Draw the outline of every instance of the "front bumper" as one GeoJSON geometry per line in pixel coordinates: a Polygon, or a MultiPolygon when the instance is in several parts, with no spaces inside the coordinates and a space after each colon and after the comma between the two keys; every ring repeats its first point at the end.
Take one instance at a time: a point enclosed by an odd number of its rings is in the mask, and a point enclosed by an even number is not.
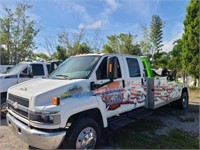
{"type": "Polygon", "coordinates": [[[8,113],[7,114],[7,123],[11,129],[17,136],[30,145],[34,147],[36,147],[42,149],[54,149],[58,148],[60,144],[61,144],[66,133],[66,131],[59,131],[51,132],[41,131],[37,129],[32,129],[26,125],[16,119],[8,113]]]}

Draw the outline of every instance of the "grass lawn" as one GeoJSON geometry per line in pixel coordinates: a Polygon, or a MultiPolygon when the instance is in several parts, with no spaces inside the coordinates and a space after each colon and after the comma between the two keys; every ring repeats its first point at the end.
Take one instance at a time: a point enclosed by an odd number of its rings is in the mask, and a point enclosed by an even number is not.
{"type": "Polygon", "coordinates": [[[121,129],[116,131],[113,136],[110,140],[110,144],[113,148],[126,149],[199,149],[199,143],[198,138],[191,135],[190,134],[177,129],[172,130],[166,135],[160,135],[156,134],[156,130],[161,128],[165,126],[163,123],[156,120],[148,120],[142,119],[144,120],[139,121],[121,129]]]}

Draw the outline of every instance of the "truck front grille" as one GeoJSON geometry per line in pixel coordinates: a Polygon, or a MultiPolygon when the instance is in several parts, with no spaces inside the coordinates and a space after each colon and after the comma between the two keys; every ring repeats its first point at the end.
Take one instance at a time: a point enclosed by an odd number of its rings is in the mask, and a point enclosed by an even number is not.
{"type": "Polygon", "coordinates": [[[29,100],[25,98],[21,97],[11,94],[9,94],[8,97],[8,109],[9,109],[21,116],[28,119],[28,114],[29,100]]]}

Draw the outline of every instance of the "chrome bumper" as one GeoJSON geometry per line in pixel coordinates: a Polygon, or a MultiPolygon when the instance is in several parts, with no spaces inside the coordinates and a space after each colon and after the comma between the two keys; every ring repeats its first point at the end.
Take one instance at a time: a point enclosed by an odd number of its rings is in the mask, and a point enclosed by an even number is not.
{"type": "Polygon", "coordinates": [[[35,129],[32,129],[30,128],[26,125],[16,119],[8,113],[7,114],[7,123],[11,129],[17,136],[30,145],[37,148],[44,149],[54,149],[58,148],[62,141],[66,133],[66,131],[54,132],[46,132],[35,129]]]}

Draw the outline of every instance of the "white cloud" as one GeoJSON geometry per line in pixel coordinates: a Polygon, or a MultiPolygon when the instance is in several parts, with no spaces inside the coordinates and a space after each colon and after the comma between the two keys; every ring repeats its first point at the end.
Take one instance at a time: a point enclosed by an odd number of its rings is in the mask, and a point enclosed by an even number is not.
{"type": "Polygon", "coordinates": [[[79,13],[80,15],[81,16],[82,16],[84,20],[88,22],[93,20],[93,19],[88,13],[85,7],[82,5],[76,3],[72,3],[72,7],[71,5],[72,10],[73,10],[79,13]]]}
{"type": "Polygon", "coordinates": [[[175,41],[181,38],[183,33],[183,27],[184,27],[182,23],[178,23],[173,27],[172,32],[172,38],[168,40],[164,41],[163,40],[163,44],[164,46],[162,48],[164,52],[168,52],[172,50],[174,45],[173,46],[174,41],[175,41]]]}
{"type": "Polygon", "coordinates": [[[152,10],[151,1],[149,0],[126,0],[122,2],[124,8],[126,8],[141,16],[144,16],[142,17],[152,15],[152,11],[151,8],[152,10]]]}
{"type": "Polygon", "coordinates": [[[82,29],[82,28],[89,29],[97,29],[101,28],[101,21],[99,20],[97,21],[94,22],[94,23],[86,25],[82,23],[79,25],[79,28],[82,29]]]}
{"type": "Polygon", "coordinates": [[[79,28],[93,29],[104,28],[108,28],[109,24],[109,19],[110,15],[120,7],[120,3],[116,0],[104,0],[104,1],[106,5],[104,9],[103,7],[103,11],[96,15],[98,17],[94,18],[93,14],[90,14],[87,10],[85,5],[78,3],[78,1],[60,0],[55,0],[55,1],[58,5],[58,7],[68,11],[71,13],[71,12],[75,12],[79,14],[83,19],[81,24],[79,24],[79,28]],[[96,20],[98,21],[95,21],[96,20]]]}
{"type": "Polygon", "coordinates": [[[99,20],[101,20],[101,27],[105,28],[109,28],[109,19],[110,15],[120,7],[120,3],[115,0],[105,0],[105,1],[107,5],[107,7],[101,12],[99,16],[99,20]]]}
{"type": "Polygon", "coordinates": [[[111,10],[115,10],[119,7],[119,3],[117,2],[115,1],[117,0],[106,0],[106,2],[110,7],[111,10]]]}
{"type": "Polygon", "coordinates": [[[55,0],[55,1],[57,4],[59,9],[61,9],[69,11],[71,14],[71,12],[75,12],[77,13],[82,17],[85,22],[92,22],[93,20],[92,16],[89,14],[85,6],[82,5],[77,3],[76,1],[62,0],[55,0]]]}

